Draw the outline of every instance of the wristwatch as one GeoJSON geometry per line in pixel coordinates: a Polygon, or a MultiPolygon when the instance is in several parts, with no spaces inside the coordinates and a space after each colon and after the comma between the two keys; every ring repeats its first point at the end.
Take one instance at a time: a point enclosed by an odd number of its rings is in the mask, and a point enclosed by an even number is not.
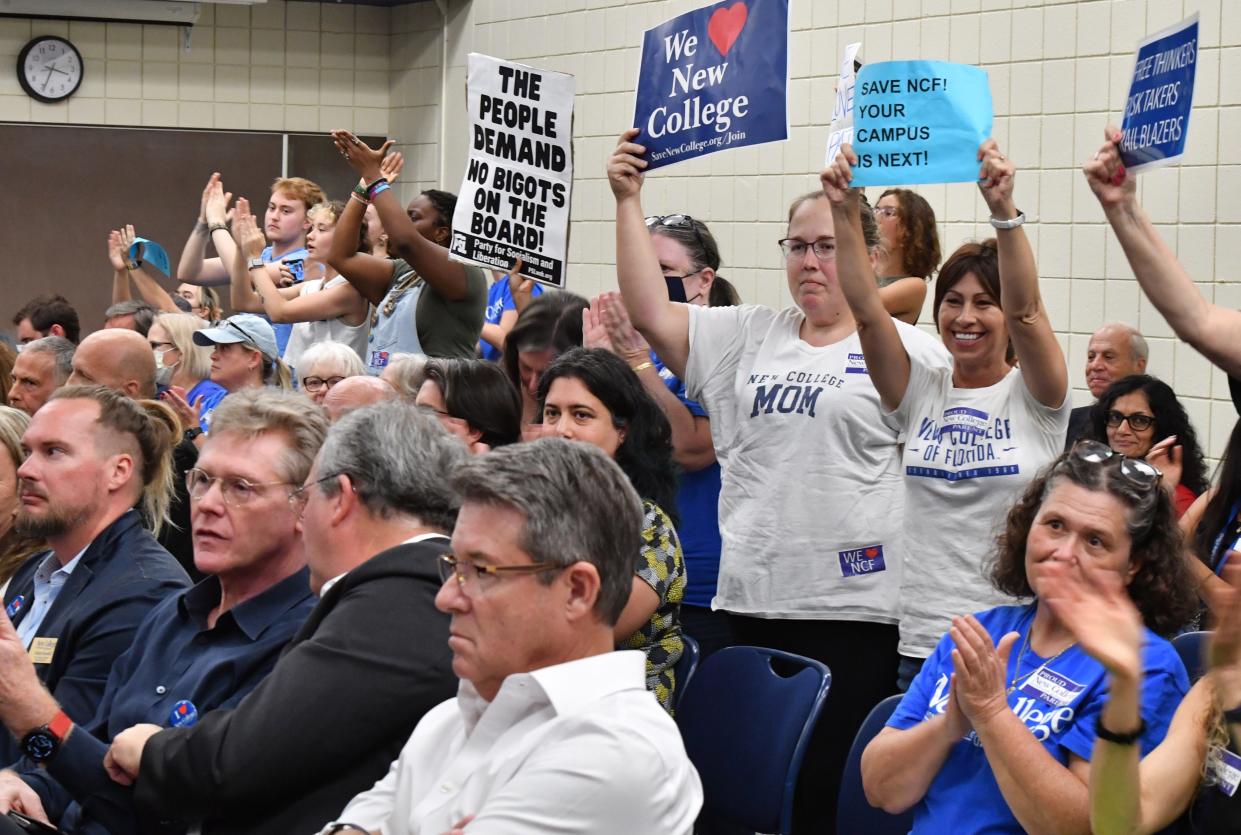
{"type": "Polygon", "coordinates": [[[185,430],[183,434],[183,440],[192,442],[200,435],[204,434],[204,430],[199,426],[194,426],[185,430]]]}
{"type": "Polygon", "coordinates": [[[1022,225],[1026,222],[1026,217],[1022,211],[1018,211],[1017,216],[1009,220],[1000,220],[992,216],[989,220],[990,224],[995,228],[1001,230],[1009,230],[1014,229],[1022,225]]]}
{"type": "Polygon", "coordinates": [[[261,257],[251,257],[247,262],[247,269],[251,270],[264,267],[265,263],[261,257]]]}
{"type": "Polygon", "coordinates": [[[59,710],[48,725],[44,725],[29,732],[22,738],[21,745],[26,754],[34,761],[39,763],[46,762],[55,756],[73,725],[72,721],[63,710],[59,710]]]}

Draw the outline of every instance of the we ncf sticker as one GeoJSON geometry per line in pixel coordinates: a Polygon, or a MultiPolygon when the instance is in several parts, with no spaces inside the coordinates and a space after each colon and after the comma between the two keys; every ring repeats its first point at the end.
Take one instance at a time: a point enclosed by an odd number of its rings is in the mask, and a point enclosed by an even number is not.
{"type": "Polygon", "coordinates": [[[872,574],[886,570],[882,544],[877,544],[856,549],[838,552],[842,576],[849,577],[872,574]]]}

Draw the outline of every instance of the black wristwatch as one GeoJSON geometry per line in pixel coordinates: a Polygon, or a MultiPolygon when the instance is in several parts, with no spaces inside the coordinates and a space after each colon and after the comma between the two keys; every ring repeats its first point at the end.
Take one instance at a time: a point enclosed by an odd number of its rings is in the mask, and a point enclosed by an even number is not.
{"type": "Polygon", "coordinates": [[[55,756],[73,725],[72,721],[63,710],[59,710],[50,723],[30,731],[22,738],[21,745],[26,754],[34,761],[38,763],[47,762],[55,756]]]}
{"type": "Polygon", "coordinates": [[[183,436],[183,440],[192,442],[200,435],[204,434],[204,430],[199,426],[194,426],[184,431],[183,436]]]}
{"type": "Polygon", "coordinates": [[[1138,726],[1134,731],[1126,733],[1117,733],[1107,729],[1100,719],[1096,724],[1096,733],[1097,737],[1113,744],[1128,746],[1136,743],[1146,731],[1146,725],[1144,720],[1140,720],[1138,726]]]}

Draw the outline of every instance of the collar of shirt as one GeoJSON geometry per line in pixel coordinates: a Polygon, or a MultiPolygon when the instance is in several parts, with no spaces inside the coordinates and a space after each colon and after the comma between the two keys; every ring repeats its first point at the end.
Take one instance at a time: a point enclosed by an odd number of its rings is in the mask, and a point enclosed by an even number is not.
{"type": "MultiPolygon", "coordinates": [[[[567,715],[581,710],[613,693],[630,689],[645,690],[645,654],[637,649],[608,652],[509,676],[503,682],[494,703],[527,701],[533,709],[540,702],[549,706],[557,715],[567,715]]],[[[481,697],[471,682],[463,679],[459,685],[458,704],[469,735],[492,704],[481,697]]]]}
{"type": "Polygon", "coordinates": [[[59,562],[55,552],[49,552],[34,574],[35,585],[45,584],[55,587],[63,585],[79,563],[83,555],[89,546],[89,544],[71,560],[62,567],[59,562]]]}
{"type": "MultiPolygon", "coordinates": [[[[228,616],[250,640],[257,640],[269,626],[278,621],[291,608],[295,606],[309,594],[309,569],[304,567],[258,594],[244,601],[221,615],[216,624],[217,629],[228,616]]],[[[222,591],[218,577],[209,576],[181,595],[177,602],[178,611],[184,620],[192,620],[199,625],[200,631],[207,631],[207,620],[210,612],[220,604],[222,591]]]]}
{"type": "MultiPolygon", "coordinates": [[[[412,544],[435,538],[450,539],[447,535],[439,533],[424,533],[412,537],[399,544],[404,545],[412,544]]],[[[321,599],[339,580],[345,576],[348,572],[344,572],[324,582],[318,594],[321,599]]]]}

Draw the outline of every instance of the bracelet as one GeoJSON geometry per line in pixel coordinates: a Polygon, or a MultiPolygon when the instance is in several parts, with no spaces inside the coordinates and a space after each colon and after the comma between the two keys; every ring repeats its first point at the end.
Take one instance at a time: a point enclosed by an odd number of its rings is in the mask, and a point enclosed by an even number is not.
{"type": "Polygon", "coordinates": [[[223,223],[212,223],[214,224],[209,224],[208,229],[209,233],[212,234],[216,231],[223,230],[228,231],[227,224],[223,223]]]}
{"type": "Polygon", "coordinates": [[[1014,229],[1022,225],[1026,222],[1026,218],[1025,213],[1019,210],[1017,214],[1013,219],[1007,220],[999,220],[993,216],[989,218],[989,222],[995,229],[1002,230],[1009,230],[1014,229]]]}
{"type": "Polygon", "coordinates": [[[369,201],[373,201],[376,195],[389,188],[390,185],[385,177],[381,176],[367,186],[365,190],[365,198],[369,201]]]}
{"type": "Polygon", "coordinates": [[[648,368],[654,367],[654,363],[648,360],[635,366],[630,367],[635,373],[640,372],[648,368]]]}
{"type": "Polygon", "coordinates": [[[139,260],[128,260],[126,263],[126,269],[130,271],[134,271],[138,270],[141,266],[142,262],[139,260]]]}
{"type": "Polygon", "coordinates": [[[365,199],[367,191],[367,187],[364,182],[360,182],[353,188],[352,193],[357,195],[361,198],[365,199]]]}
{"type": "Polygon", "coordinates": [[[364,195],[359,195],[358,190],[354,188],[354,191],[350,193],[350,200],[356,200],[363,205],[366,206],[370,205],[364,195]]]}
{"type": "Polygon", "coordinates": [[[1135,744],[1146,731],[1146,725],[1144,721],[1140,719],[1138,728],[1133,731],[1126,733],[1117,733],[1107,729],[1100,719],[1096,724],[1096,736],[1101,739],[1114,744],[1127,746],[1135,744]]]}

